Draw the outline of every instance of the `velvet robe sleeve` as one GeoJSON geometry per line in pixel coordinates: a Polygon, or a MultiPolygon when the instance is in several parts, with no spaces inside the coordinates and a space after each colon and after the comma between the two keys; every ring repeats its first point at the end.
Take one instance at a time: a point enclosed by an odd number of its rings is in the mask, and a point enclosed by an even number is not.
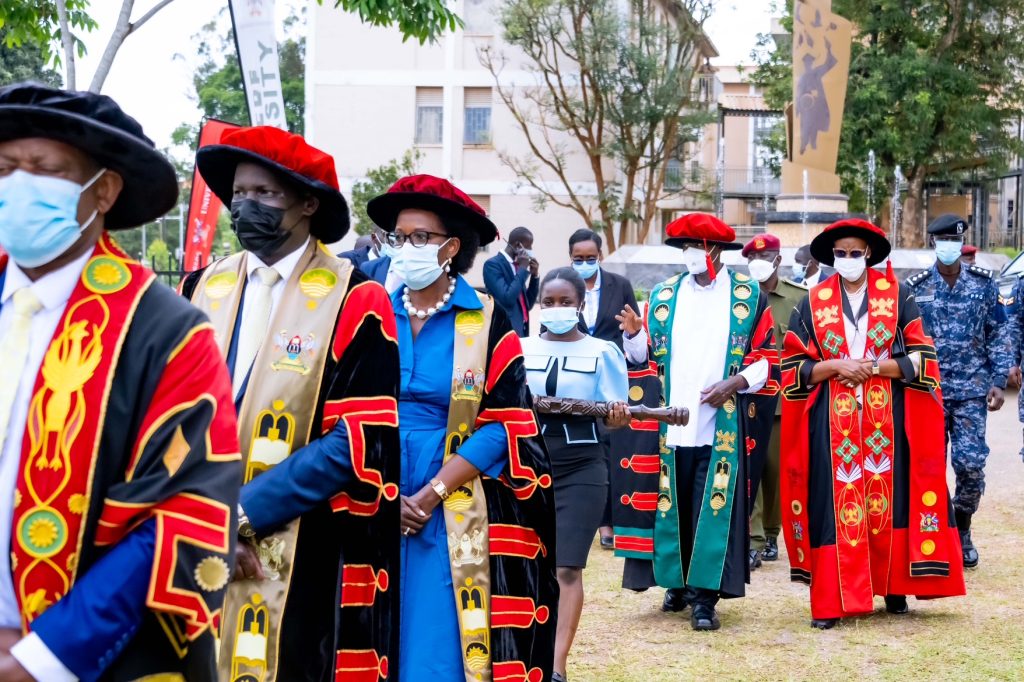
{"type": "Polygon", "coordinates": [[[140,427],[124,479],[110,487],[103,502],[94,544],[101,547],[115,547],[138,526],[152,519],[154,532],[153,554],[145,603],[149,609],[178,621],[186,642],[214,635],[233,559],[237,501],[242,472],[235,415],[230,393],[230,382],[210,325],[204,321],[183,334],[183,339],[170,354],[140,427]]]}
{"type": "Polygon", "coordinates": [[[498,305],[494,307],[488,340],[488,363],[477,426],[499,424],[508,440],[508,455],[499,478],[483,478],[489,519],[492,608],[492,659],[494,679],[549,679],[553,665],[555,620],[558,600],[558,586],[555,574],[554,502],[550,461],[542,439],[533,409],[520,342],[507,317],[498,305]],[[494,625],[514,619],[523,625],[514,627],[494,625]]]}

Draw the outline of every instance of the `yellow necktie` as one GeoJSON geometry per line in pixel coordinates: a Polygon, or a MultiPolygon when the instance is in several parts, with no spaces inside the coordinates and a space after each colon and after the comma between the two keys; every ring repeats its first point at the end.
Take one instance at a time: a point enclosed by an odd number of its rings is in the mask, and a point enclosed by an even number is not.
{"type": "MultiPolygon", "coordinates": [[[[30,288],[26,287],[16,291],[13,296],[14,314],[10,328],[0,341],[0,453],[7,438],[12,406],[18,390],[31,339],[30,337],[32,318],[41,309],[42,304],[30,288]]],[[[14,424],[10,428],[24,428],[24,424],[14,424]]]]}
{"type": "Polygon", "coordinates": [[[270,320],[272,305],[272,288],[280,279],[280,274],[273,268],[262,267],[255,270],[258,282],[245,292],[246,297],[252,297],[240,328],[233,374],[233,392],[237,395],[261,346],[265,339],[270,320]]]}

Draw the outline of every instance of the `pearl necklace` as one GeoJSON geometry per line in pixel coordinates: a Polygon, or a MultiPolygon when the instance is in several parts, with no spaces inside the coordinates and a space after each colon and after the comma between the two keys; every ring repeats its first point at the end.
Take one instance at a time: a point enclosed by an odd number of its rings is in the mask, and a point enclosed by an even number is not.
{"type": "Polygon", "coordinates": [[[456,287],[456,279],[449,276],[450,284],[446,292],[437,304],[424,310],[419,310],[413,306],[410,299],[408,286],[402,296],[403,303],[406,310],[410,316],[414,316],[422,320],[434,315],[440,309],[449,301],[456,287]]]}

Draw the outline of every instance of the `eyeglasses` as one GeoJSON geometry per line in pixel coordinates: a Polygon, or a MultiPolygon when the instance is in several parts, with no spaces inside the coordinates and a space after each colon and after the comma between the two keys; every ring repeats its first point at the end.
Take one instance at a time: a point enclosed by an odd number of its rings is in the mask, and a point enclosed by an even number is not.
{"type": "Polygon", "coordinates": [[[411,243],[415,248],[420,248],[429,243],[432,237],[437,237],[448,238],[448,235],[442,233],[423,231],[416,231],[410,234],[401,233],[396,231],[387,234],[387,242],[392,246],[399,248],[403,247],[407,242],[411,243]]]}
{"type": "Polygon", "coordinates": [[[846,250],[837,248],[833,248],[833,253],[835,258],[846,258],[859,259],[866,256],[866,250],[860,249],[846,250]]]}
{"type": "Polygon", "coordinates": [[[572,263],[575,264],[580,265],[585,263],[591,265],[595,265],[598,261],[598,257],[591,257],[585,258],[577,257],[572,259],[572,263]]]}

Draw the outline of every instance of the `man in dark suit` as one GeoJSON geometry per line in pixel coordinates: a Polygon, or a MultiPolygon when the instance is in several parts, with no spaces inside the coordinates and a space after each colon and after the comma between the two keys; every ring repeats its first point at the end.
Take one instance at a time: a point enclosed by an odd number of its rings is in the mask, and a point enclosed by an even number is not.
{"type": "Polygon", "coordinates": [[[394,292],[402,283],[397,276],[391,269],[393,247],[387,241],[387,233],[376,227],[371,235],[373,251],[378,257],[366,260],[358,266],[361,271],[373,280],[385,286],[389,294],[394,292]]]}
{"type": "Polygon", "coordinates": [[[362,235],[356,241],[353,249],[339,253],[336,257],[349,259],[356,268],[361,268],[362,265],[369,260],[371,251],[376,254],[377,250],[370,235],[362,235]]]}
{"type": "Polygon", "coordinates": [[[506,312],[517,334],[522,337],[529,335],[529,311],[536,303],[539,287],[539,264],[532,254],[533,235],[526,227],[516,227],[509,235],[506,249],[485,262],[483,268],[483,277],[486,290],[506,312]]]}
{"type": "MultiPolygon", "coordinates": [[[[626,351],[627,360],[633,363],[646,362],[647,337],[639,326],[639,309],[631,283],[627,278],[607,271],[601,268],[603,240],[599,234],[589,229],[579,229],[569,237],[569,250],[572,267],[583,278],[586,285],[585,302],[579,327],[581,331],[597,338],[614,343],[622,350],[626,351]],[[624,331],[628,334],[630,349],[624,348],[624,331]],[[626,317],[636,323],[627,325],[626,317]],[[626,315],[627,306],[634,314],[626,315]]],[[[612,549],[614,544],[612,522],[612,487],[609,487],[609,497],[599,530],[601,546],[606,549],[612,549]]],[[[611,438],[604,432],[603,437],[611,453],[611,438]]]]}

